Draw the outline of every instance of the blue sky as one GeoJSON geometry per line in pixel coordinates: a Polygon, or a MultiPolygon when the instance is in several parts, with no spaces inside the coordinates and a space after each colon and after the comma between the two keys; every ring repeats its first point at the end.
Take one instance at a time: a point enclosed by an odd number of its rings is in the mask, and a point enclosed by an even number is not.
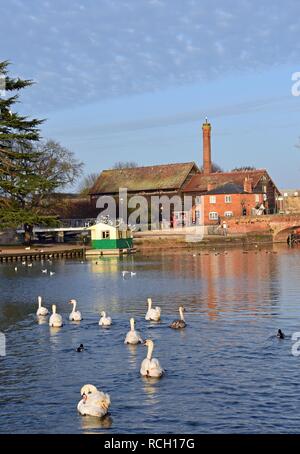
{"type": "Polygon", "coordinates": [[[12,0],[8,2],[0,0],[1,26],[0,31],[0,58],[12,61],[11,71],[14,75],[34,79],[38,84],[23,93],[19,111],[48,119],[41,130],[44,137],[56,139],[72,150],[86,163],[85,173],[100,171],[120,160],[133,160],[143,165],[194,160],[201,165],[202,157],[201,124],[206,115],[212,123],[213,133],[212,144],[213,160],[227,170],[239,165],[253,165],[268,168],[277,185],[282,188],[300,187],[300,150],[295,145],[300,142],[300,97],[291,96],[291,74],[300,70],[300,4],[298,0],[275,1],[223,0],[79,0],[12,0]]]}

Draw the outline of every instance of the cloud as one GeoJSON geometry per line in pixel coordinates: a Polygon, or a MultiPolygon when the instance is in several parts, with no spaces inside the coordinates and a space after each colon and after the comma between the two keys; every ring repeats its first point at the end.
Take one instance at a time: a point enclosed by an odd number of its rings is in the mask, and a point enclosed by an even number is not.
{"type": "Polygon", "coordinates": [[[255,8],[250,0],[231,0],[225,1],[175,0],[89,0],[83,1],[57,0],[47,1],[33,0],[5,2],[0,0],[1,19],[0,42],[4,43],[1,58],[14,62],[12,69],[15,74],[39,81],[23,99],[34,109],[42,111],[64,108],[114,97],[158,90],[171,86],[197,82],[223,76],[227,72],[258,69],[285,63],[298,63],[300,56],[298,16],[300,12],[300,3],[294,0],[286,0],[283,9],[281,0],[264,0],[256,4],[255,8]]]}

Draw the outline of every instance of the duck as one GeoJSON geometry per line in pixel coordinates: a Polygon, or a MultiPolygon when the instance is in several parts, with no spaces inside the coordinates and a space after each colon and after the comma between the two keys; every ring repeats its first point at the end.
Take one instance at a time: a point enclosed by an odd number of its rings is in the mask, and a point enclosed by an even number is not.
{"type": "Polygon", "coordinates": [[[81,346],[77,347],[76,351],[79,352],[80,352],[84,351],[84,347],[83,344],[81,344],[79,345],[81,346]]]}
{"type": "Polygon", "coordinates": [[[108,412],[109,407],[111,403],[109,394],[103,392],[97,389],[96,386],[89,384],[82,386],[80,393],[82,398],[77,405],[77,409],[79,413],[83,416],[92,416],[101,418],[105,416],[108,412]]]}
{"type": "Polygon", "coordinates": [[[73,306],[72,312],[70,313],[69,318],[70,321],[81,321],[82,319],[81,312],[77,310],[76,312],[77,301],[75,299],[71,299],[69,302],[69,304],[72,304],[73,306]]]}
{"type": "Polygon", "coordinates": [[[63,323],[62,316],[56,312],[56,305],[52,305],[52,314],[50,317],[49,322],[49,326],[57,328],[63,326],[63,323]]]}
{"type": "Polygon", "coordinates": [[[278,331],[276,337],[278,337],[280,339],[284,339],[285,337],[284,333],[280,330],[282,329],[278,329],[278,331]]]}
{"type": "Polygon", "coordinates": [[[148,347],[147,357],[143,360],[141,364],[140,373],[142,376],[156,378],[161,378],[164,373],[164,371],[161,366],[158,360],[158,359],[152,357],[152,355],[154,347],[154,343],[151,339],[147,339],[144,343],[144,345],[148,347]]]}
{"type": "Polygon", "coordinates": [[[99,325],[102,326],[110,326],[112,324],[112,320],[111,317],[107,316],[106,317],[106,312],[104,311],[102,311],[100,315],[101,315],[101,317],[99,321],[99,325]]]}
{"type": "Polygon", "coordinates": [[[130,320],[130,325],[131,329],[130,330],[127,334],[124,343],[127,344],[136,345],[140,343],[143,343],[143,341],[139,333],[135,329],[135,320],[136,319],[132,318],[130,320]]]}
{"type": "Polygon", "coordinates": [[[186,327],[186,324],[183,313],[184,313],[185,309],[183,306],[180,306],[179,309],[180,319],[175,320],[170,324],[170,328],[177,329],[181,329],[186,327]]]}
{"type": "Polygon", "coordinates": [[[145,317],[146,320],[155,321],[159,321],[161,316],[161,311],[160,307],[158,307],[152,308],[152,299],[150,298],[147,299],[148,305],[148,310],[145,317]]]}
{"type": "Polygon", "coordinates": [[[37,316],[46,316],[50,313],[49,312],[47,308],[42,306],[42,298],[40,295],[38,298],[38,309],[36,313],[37,316]]]}

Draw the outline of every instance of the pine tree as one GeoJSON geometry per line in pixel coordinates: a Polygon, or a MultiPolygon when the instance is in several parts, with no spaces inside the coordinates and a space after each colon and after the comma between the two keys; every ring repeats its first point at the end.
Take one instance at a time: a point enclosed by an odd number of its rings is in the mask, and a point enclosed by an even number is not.
{"type": "Polygon", "coordinates": [[[39,127],[45,120],[30,119],[13,111],[14,105],[19,101],[19,91],[34,84],[31,80],[23,80],[9,77],[8,72],[9,62],[3,60],[0,64],[0,79],[1,83],[0,100],[0,227],[18,226],[22,223],[53,222],[53,218],[46,217],[41,214],[38,207],[34,206],[34,196],[41,188],[50,191],[53,183],[36,172],[36,163],[42,158],[39,149],[33,146],[40,138],[39,127]]]}

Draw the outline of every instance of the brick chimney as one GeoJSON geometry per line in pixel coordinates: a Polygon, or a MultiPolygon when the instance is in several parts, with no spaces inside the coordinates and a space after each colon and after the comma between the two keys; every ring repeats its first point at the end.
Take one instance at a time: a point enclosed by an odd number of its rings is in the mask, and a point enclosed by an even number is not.
{"type": "Polygon", "coordinates": [[[244,192],[251,193],[252,193],[253,190],[252,185],[253,180],[249,177],[245,177],[244,182],[244,192]]]}
{"type": "Polygon", "coordinates": [[[209,174],[212,172],[211,151],[211,124],[207,122],[207,117],[205,122],[202,126],[203,134],[203,173],[205,174],[209,174]]]}

